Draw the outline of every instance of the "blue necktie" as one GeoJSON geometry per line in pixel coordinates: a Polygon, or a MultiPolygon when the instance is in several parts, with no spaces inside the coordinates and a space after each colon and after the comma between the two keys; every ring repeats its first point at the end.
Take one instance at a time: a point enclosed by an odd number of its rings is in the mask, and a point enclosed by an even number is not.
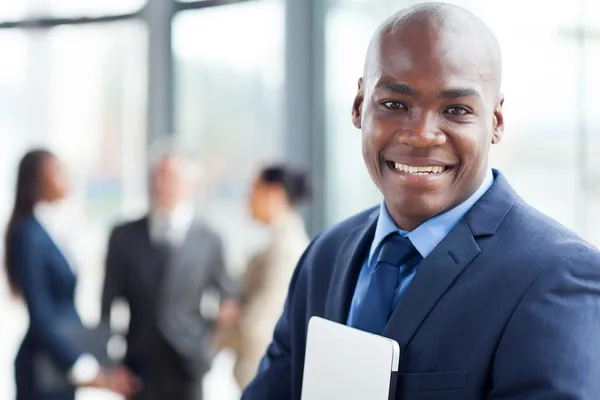
{"type": "Polygon", "coordinates": [[[359,306],[354,324],[355,328],[375,334],[381,334],[392,312],[392,305],[394,296],[398,283],[399,274],[406,275],[408,269],[414,268],[417,264],[407,262],[418,254],[408,238],[393,233],[384,240],[372,275],[366,292],[359,306]]]}

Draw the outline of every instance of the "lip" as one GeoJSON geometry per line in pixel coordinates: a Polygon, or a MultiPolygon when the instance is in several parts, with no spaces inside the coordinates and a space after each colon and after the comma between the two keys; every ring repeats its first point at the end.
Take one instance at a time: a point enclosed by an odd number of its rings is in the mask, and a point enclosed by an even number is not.
{"type": "Polygon", "coordinates": [[[402,164],[414,166],[437,166],[454,167],[457,163],[445,161],[433,158],[429,158],[409,156],[400,156],[396,157],[390,156],[392,157],[384,157],[384,161],[387,162],[389,161],[402,164]]]}
{"type": "Polygon", "coordinates": [[[417,186],[427,186],[434,185],[447,178],[456,169],[456,165],[450,164],[435,160],[422,158],[408,157],[400,157],[395,160],[384,160],[385,167],[392,175],[394,178],[398,179],[404,183],[417,186]],[[393,163],[399,163],[416,167],[433,166],[444,166],[445,168],[443,172],[432,174],[417,174],[400,171],[393,166],[393,163]]]}

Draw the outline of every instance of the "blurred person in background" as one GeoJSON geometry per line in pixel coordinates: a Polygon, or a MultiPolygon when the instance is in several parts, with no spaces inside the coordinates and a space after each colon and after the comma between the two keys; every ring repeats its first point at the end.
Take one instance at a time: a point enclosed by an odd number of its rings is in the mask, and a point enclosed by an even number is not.
{"type": "Polygon", "coordinates": [[[116,227],[110,236],[102,303],[102,320],[109,321],[113,302],[120,298],[128,303],[130,315],[125,362],[142,380],[142,389],[134,398],[138,400],[196,400],[202,398],[202,379],[211,367],[212,355],[211,348],[214,320],[201,312],[200,305],[206,293],[215,292],[224,300],[233,295],[234,287],[225,270],[223,245],[219,236],[196,218],[191,199],[197,185],[199,172],[191,160],[176,152],[162,153],[151,172],[151,206],[149,214],[141,219],[116,227]]]}
{"type": "Polygon", "coordinates": [[[233,311],[224,308],[221,318],[222,329],[217,340],[217,346],[232,348],[237,357],[234,372],[235,378],[240,387],[244,389],[256,374],[260,360],[271,340],[273,331],[283,308],[290,280],[297,263],[308,244],[309,240],[301,215],[295,210],[297,206],[309,199],[311,192],[310,178],[308,174],[283,165],[273,165],[262,170],[253,184],[250,200],[250,208],[253,219],[267,226],[270,230],[270,239],[266,247],[251,259],[243,280],[240,302],[236,318],[233,311]]]}
{"type": "Polygon", "coordinates": [[[69,185],[63,165],[53,154],[45,150],[35,150],[27,153],[19,163],[15,202],[6,233],[5,263],[8,280],[12,292],[25,301],[29,313],[30,324],[15,361],[15,374],[18,400],[74,400],[76,387],[106,388],[128,396],[134,391],[134,378],[125,370],[120,368],[110,372],[101,367],[95,357],[78,348],[61,328],[73,324],[83,326],[74,304],[74,296],[77,279],[74,271],[57,244],[39,210],[44,206],[48,207],[66,197],[69,185]],[[48,375],[49,371],[57,371],[66,377],[64,386],[48,375]]]}

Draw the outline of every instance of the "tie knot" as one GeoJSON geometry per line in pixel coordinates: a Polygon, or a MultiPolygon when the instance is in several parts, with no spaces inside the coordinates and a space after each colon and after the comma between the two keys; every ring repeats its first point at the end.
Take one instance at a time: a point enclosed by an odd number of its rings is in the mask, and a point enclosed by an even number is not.
{"type": "Polygon", "coordinates": [[[393,234],[384,240],[378,258],[377,263],[384,263],[399,267],[404,264],[415,255],[416,250],[409,238],[397,234],[393,234]]]}

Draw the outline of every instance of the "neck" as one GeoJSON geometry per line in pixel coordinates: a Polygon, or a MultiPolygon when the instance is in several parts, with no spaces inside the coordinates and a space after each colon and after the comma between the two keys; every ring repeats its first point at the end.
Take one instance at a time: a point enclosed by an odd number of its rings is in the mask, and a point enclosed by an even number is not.
{"type": "Polygon", "coordinates": [[[185,204],[186,203],[182,201],[174,204],[166,205],[161,205],[157,204],[153,207],[153,211],[159,213],[170,214],[185,204]]]}
{"type": "Polygon", "coordinates": [[[388,210],[392,219],[398,228],[402,230],[407,232],[411,232],[433,216],[429,217],[408,217],[402,216],[398,214],[391,210],[388,210]]]}
{"type": "Polygon", "coordinates": [[[295,213],[295,212],[291,207],[287,206],[283,206],[273,210],[270,218],[268,222],[268,225],[272,226],[276,225],[281,221],[287,220],[288,219],[292,217],[295,213]]]}

